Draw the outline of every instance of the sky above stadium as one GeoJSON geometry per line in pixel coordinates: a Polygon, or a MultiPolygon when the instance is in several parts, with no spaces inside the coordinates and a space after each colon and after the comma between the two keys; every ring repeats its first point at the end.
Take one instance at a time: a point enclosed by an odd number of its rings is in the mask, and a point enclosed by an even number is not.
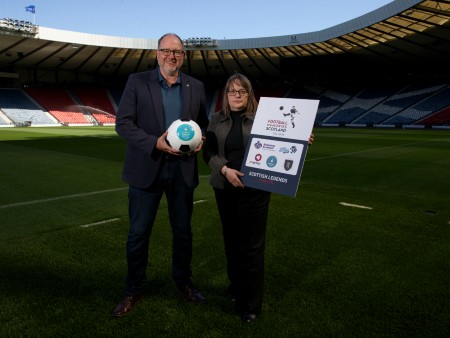
{"type": "Polygon", "coordinates": [[[391,0],[279,0],[275,1],[259,0],[227,0],[218,2],[214,0],[183,0],[163,1],[141,0],[37,0],[33,1],[11,0],[0,0],[0,18],[9,18],[28,21],[44,27],[85,33],[137,38],[157,38],[168,32],[177,33],[183,39],[191,37],[209,37],[215,39],[237,39],[286,35],[319,31],[368,13],[393,1],[391,0]],[[25,9],[29,6],[34,6],[34,14],[31,8],[25,9]]]}

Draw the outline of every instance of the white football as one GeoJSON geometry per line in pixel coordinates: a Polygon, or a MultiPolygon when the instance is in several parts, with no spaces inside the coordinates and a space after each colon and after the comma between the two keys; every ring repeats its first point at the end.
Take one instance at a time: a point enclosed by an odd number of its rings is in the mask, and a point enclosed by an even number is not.
{"type": "Polygon", "coordinates": [[[182,119],[178,119],[173,122],[168,129],[168,133],[166,139],[166,141],[171,147],[181,151],[182,153],[187,154],[192,153],[198,146],[202,140],[202,134],[201,130],[199,126],[196,122],[192,120],[182,119]]]}

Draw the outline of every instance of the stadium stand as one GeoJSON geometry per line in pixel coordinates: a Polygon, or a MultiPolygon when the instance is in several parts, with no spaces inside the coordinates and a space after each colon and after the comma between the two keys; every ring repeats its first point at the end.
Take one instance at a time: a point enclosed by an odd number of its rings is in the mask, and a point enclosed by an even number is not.
{"type": "Polygon", "coordinates": [[[314,100],[318,98],[320,94],[324,91],[324,89],[319,87],[309,87],[305,86],[305,87],[298,88],[300,87],[294,87],[288,88],[285,95],[287,98],[300,99],[309,99],[314,100]]]}
{"type": "Polygon", "coordinates": [[[119,105],[123,90],[122,88],[108,88],[107,90],[108,94],[112,100],[114,104],[115,108],[116,107],[119,105]]]}
{"type": "Polygon", "coordinates": [[[339,92],[331,89],[327,89],[316,98],[320,100],[319,107],[316,118],[316,123],[332,124],[336,123],[332,121],[327,122],[334,114],[337,110],[340,107],[353,96],[350,94],[339,92]]]}
{"type": "Polygon", "coordinates": [[[216,104],[219,98],[217,97],[220,95],[220,91],[219,91],[214,88],[210,87],[206,87],[205,89],[206,99],[206,108],[209,115],[213,113],[216,106],[216,104]]]}
{"type": "MultiPolygon", "coordinates": [[[[440,90],[433,94],[432,94],[408,109],[404,110],[395,117],[399,119],[401,118],[403,123],[412,124],[416,122],[426,116],[428,116],[435,112],[437,112],[449,106],[450,106],[450,89],[448,86],[445,88],[440,90]]],[[[387,120],[388,124],[391,120],[387,120]]]]}
{"type": "MultiPolygon", "coordinates": [[[[10,122],[17,126],[32,125],[58,125],[58,121],[54,118],[35,103],[25,94],[21,90],[15,89],[0,89],[0,108],[5,115],[6,115],[10,122]]],[[[4,119],[0,119],[0,120],[5,122],[1,124],[10,124],[4,119]]]]}
{"type": "Polygon", "coordinates": [[[106,90],[102,88],[87,86],[85,87],[78,87],[72,90],[74,93],[81,102],[85,105],[87,109],[91,111],[91,107],[95,109],[94,111],[101,110],[114,116],[117,114],[114,108],[106,90]]]}
{"type": "Polygon", "coordinates": [[[260,97],[284,97],[286,92],[286,90],[282,87],[256,87],[255,85],[255,97],[259,102],[260,97]]]}
{"type": "Polygon", "coordinates": [[[361,116],[362,115],[394,93],[392,89],[376,89],[364,89],[341,106],[339,107],[329,119],[327,119],[327,123],[336,123],[347,124],[349,123],[356,124],[360,123],[364,125],[368,123],[364,120],[358,121],[361,116]]]}
{"type": "Polygon", "coordinates": [[[393,125],[412,124],[416,120],[409,116],[408,109],[419,102],[443,88],[446,84],[413,84],[404,89],[384,104],[388,108],[388,113],[389,117],[384,120],[382,124],[393,125]]]}
{"type": "Polygon", "coordinates": [[[88,117],[89,113],[82,110],[81,108],[73,99],[65,89],[55,88],[26,88],[26,92],[38,102],[42,106],[50,112],[60,122],[65,125],[89,125],[94,124],[95,121],[88,117]]]}
{"type": "MultiPolygon", "coordinates": [[[[450,82],[432,82],[397,85],[364,87],[344,90],[325,88],[319,85],[291,86],[259,86],[255,91],[256,97],[279,97],[321,100],[316,118],[315,124],[325,126],[383,126],[387,127],[407,125],[426,126],[447,124],[450,104],[450,82]]],[[[99,125],[114,124],[117,106],[116,99],[120,100],[121,90],[117,89],[113,91],[87,86],[68,90],[53,88],[0,89],[0,108],[4,116],[0,121],[0,125],[6,126],[10,124],[21,125],[99,125]]],[[[221,109],[222,95],[221,89],[207,87],[207,108],[210,114],[221,109]]]]}
{"type": "Polygon", "coordinates": [[[415,124],[419,125],[430,126],[450,126],[450,107],[448,107],[444,109],[423,119],[416,122],[415,124]]]}
{"type": "MultiPolygon", "coordinates": [[[[449,1],[395,0],[376,10],[338,25],[315,32],[245,39],[190,38],[183,40],[186,50],[186,61],[182,68],[183,72],[204,81],[207,92],[207,108],[210,114],[221,108],[222,94],[220,90],[229,75],[235,72],[244,73],[254,84],[256,97],[281,97],[320,100],[315,126],[380,126],[384,127],[419,126],[448,126],[450,72],[445,65],[450,54],[450,5],[449,1]]],[[[112,124],[126,80],[131,73],[147,71],[156,67],[157,39],[138,39],[106,36],[58,30],[11,19],[0,19],[0,87],[21,89],[35,99],[34,113],[24,112],[19,104],[14,112],[8,103],[0,104],[0,126],[20,125],[24,124],[43,125],[48,121],[39,119],[46,116],[56,125],[87,125],[112,124]],[[56,88],[77,88],[68,91],[56,88]]]]}
{"type": "Polygon", "coordinates": [[[85,110],[89,111],[92,116],[94,117],[98,124],[115,124],[115,119],[116,111],[111,100],[109,95],[106,89],[95,87],[87,86],[85,87],[78,87],[73,89],[73,93],[80,102],[85,110]]]}

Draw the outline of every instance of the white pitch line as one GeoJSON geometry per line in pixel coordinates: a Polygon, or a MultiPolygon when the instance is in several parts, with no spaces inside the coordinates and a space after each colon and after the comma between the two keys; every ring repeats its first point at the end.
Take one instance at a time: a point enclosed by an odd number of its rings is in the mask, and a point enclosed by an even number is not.
{"type": "Polygon", "coordinates": [[[352,207],[364,209],[372,209],[372,207],[365,206],[353,204],[348,203],[344,202],[342,202],[338,203],[344,206],[347,206],[352,207]]]}
{"type": "Polygon", "coordinates": [[[85,228],[97,225],[113,222],[120,220],[120,218],[114,218],[112,219],[106,220],[93,223],[82,225],[80,225],[80,227],[85,228]]]}
{"type": "Polygon", "coordinates": [[[23,206],[32,204],[36,204],[55,201],[66,199],[81,197],[90,196],[105,193],[114,192],[122,190],[128,189],[128,187],[125,188],[120,188],[97,191],[96,191],[85,193],[75,194],[62,196],[51,198],[22,202],[4,205],[0,205],[0,209],[3,209],[13,207],[23,206]]]}
{"type": "Polygon", "coordinates": [[[208,200],[197,200],[199,201],[194,201],[193,205],[194,203],[194,205],[199,203],[203,203],[207,201],[208,200]]]}
{"type": "MultiPolygon", "coordinates": [[[[79,227],[86,228],[97,225],[113,222],[120,220],[120,218],[115,218],[111,219],[98,222],[83,225],[79,225],[81,226],[79,227]]],[[[194,201],[193,205],[200,203],[206,202],[208,200],[197,200],[199,201],[194,201]]]]}

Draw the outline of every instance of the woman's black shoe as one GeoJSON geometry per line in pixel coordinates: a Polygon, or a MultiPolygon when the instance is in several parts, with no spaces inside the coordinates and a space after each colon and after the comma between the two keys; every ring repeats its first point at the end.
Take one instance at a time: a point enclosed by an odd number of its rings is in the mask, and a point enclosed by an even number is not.
{"type": "Polygon", "coordinates": [[[257,319],[257,315],[255,314],[249,313],[245,313],[241,315],[242,322],[243,321],[247,323],[250,323],[256,320],[257,319]]]}
{"type": "Polygon", "coordinates": [[[230,284],[227,289],[226,293],[225,298],[228,302],[235,302],[235,294],[232,285],[230,284]]]}
{"type": "Polygon", "coordinates": [[[235,296],[233,294],[229,293],[227,293],[225,297],[226,301],[229,302],[235,302],[235,296]]]}

